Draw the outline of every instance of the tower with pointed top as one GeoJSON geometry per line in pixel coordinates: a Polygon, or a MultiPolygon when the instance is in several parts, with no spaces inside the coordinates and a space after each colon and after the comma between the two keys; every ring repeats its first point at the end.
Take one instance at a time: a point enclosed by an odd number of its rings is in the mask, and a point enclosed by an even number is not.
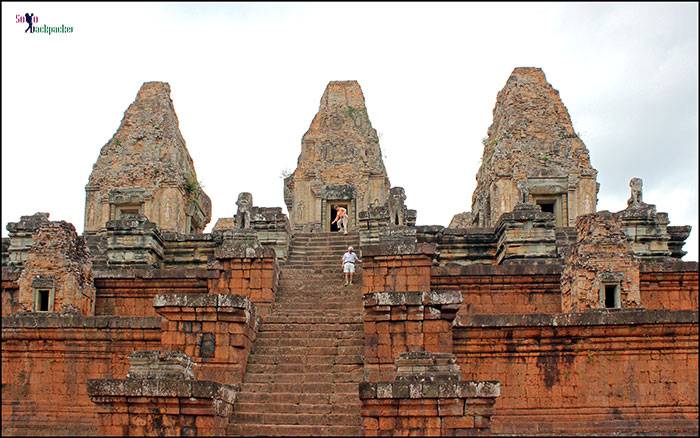
{"type": "Polygon", "coordinates": [[[297,230],[330,231],[334,205],[347,208],[350,228],[356,223],[359,211],[366,211],[370,205],[382,205],[388,199],[390,184],[382,158],[378,136],[369,119],[362,91],[357,81],[332,81],[327,86],[321,100],[319,110],[302,139],[302,148],[295,171],[284,182],[284,197],[292,226],[297,230]]]}
{"type": "Polygon", "coordinates": [[[199,185],[193,162],[179,129],[178,121],[170,95],[170,86],[163,82],[145,82],[139,90],[135,100],[127,109],[116,133],[102,148],[90,176],[86,188],[85,231],[89,233],[104,230],[108,221],[122,218],[128,215],[143,215],[162,229],[187,234],[201,233],[211,218],[211,201],[199,185]]]}
{"type": "Polygon", "coordinates": [[[576,216],[596,212],[598,186],[596,180],[597,172],[591,165],[587,148],[574,129],[568,112],[557,91],[548,83],[541,68],[521,67],[514,69],[505,86],[498,94],[493,114],[493,122],[484,141],[484,149],[481,166],[477,174],[477,186],[473,194],[469,226],[493,227],[503,213],[511,212],[518,202],[538,204],[543,210],[554,214],[557,226],[575,226],[576,216]]]}

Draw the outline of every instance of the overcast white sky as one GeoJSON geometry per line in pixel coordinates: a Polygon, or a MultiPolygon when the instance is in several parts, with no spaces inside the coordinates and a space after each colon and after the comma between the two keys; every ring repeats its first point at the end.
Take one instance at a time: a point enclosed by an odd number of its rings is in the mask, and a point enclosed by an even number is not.
{"type": "Polygon", "coordinates": [[[644,178],[644,200],[669,213],[671,225],[693,225],[685,260],[698,260],[698,4],[369,4],[82,4],[3,3],[2,8],[2,236],[7,236],[6,223],[38,211],[49,211],[53,220],[68,220],[82,233],[85,185],[101,147],[110,139],[143,81],[169,81],[181,128],[198,175],[213,203],[213,219],[233,216],[238,192],[252,191],[256,206],[283,206],[281,171],[295,168],[302,136],[311,122],[328,81],[355,79],[362,85],[372,125],[377,129],[391,183],[406,188],[408,207],[418,209],[418,223],[447,225],[454,214],[469,209],[482,147],[497,95],[515,66],[540,66],[567,106],[575,126],[588,148],[601,185],[598,208],[617,211],[625,207],[631,176],[644,178]],[[15,15],[29,12],[39,17],[39,24],[74,26],[73,34],[24,34],[25,25],[15,23],[15,15]]]}

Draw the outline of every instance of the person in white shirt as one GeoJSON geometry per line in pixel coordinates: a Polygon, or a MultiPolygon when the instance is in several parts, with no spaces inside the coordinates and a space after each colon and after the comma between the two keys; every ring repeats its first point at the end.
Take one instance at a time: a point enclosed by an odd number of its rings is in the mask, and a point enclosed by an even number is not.
{"type": "Polygon", "coordinates": [[[350,246],[347,251],[342,257],[342,264],[343,270],[345,277],[345,286],[352,285],[352,281],[355,270],[355,263],[363,263],[355,253],[352,246],[350,246]]]}

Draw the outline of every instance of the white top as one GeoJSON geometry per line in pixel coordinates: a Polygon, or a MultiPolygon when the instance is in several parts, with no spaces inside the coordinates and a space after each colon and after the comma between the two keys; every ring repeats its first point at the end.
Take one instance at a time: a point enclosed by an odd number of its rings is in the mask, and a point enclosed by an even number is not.
{"type": "Polygon", "coordinates": [[[360,260],[354,252],[349,252],[348,250],[343,256],[343,263],[355,263],[355,261],[360,260]]]}

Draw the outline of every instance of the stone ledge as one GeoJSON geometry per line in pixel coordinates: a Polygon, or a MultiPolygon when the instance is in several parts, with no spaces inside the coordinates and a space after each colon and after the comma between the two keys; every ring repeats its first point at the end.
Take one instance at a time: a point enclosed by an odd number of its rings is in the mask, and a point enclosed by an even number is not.
{"type": "Polygon", "coordinates": [[[95,280],[100,279],[120,279],[124,278],[135,279],[162,279],[201,278],[205,279],[218,277],[218,273],[210,271],[206,269],[196,268],[178,268],[162,269],[140,268],[116,268],[112,269],[102,269],[93,271],[93,276],[95,280]]]}
{"type": "Polygon", "coordinates": [[[621,325],[660,324],[666,323],[698,324],[698,311],[688,310],[671,311],[667,310],[624,309],[616,310],[602,309],[588,311],[583,313],[551,314],[530,314],[526,315],[504,314],[489,315],[485,314],[470,315],[458,314],[454,324],[455,328],[464,327],[555,327],[578,326],[621,325]]]}
{"type": "Polygon", "coordinates": [[[640,273],[667,272],[698,272],[698,261],[686,261],[675,260],[671,261],[649,262],[640,262],[640,273]]]}
{"type": "Polygon", "coordinates": [[[130,378],[128,379],[92,379],[87,381],[88,394],[91,398],[106,397],[167,397],[190,398],[205,398],[223,401],[231,405],[235,402],[237,394],[240,390],[240,385],[228,385],[210,381],[184,380],[180,378],[130,378]]]}
{"type": "Polygon", "coordinates": [[[207,307],[228,308],[248,310],[250,311],[252,307],[252,303],[248,297],[237,295],[211,294],[163,294],[154,296],[154,302],[153,306],[156,308],[167,307],[207,307]]]}
{"type": "Polygon", "coordinates": [[[85,316],[77,314],[33,313],[22,313],[13,315],[2,317],[2,329],[65,328],[108,329],[161,329],[161,317],[129,317],[107,316],[85,316]]]}
{"type": "Polygon", "coordinates": [[[364,307],[375,306],[392,306],[415,305],[443,305],[460,304],[463,300],[461,292],[449,290],[447,291],[434,291],[412,292],[377,292],[369,293],[364,295],[364,307]]]}
{"type": "Polygon", "coordinates": [[[361,400],[374,399],[409,399],[454,398],[495,398],[500,396],[500,381],[474,381],[458,382],[446,380],[445,381],[419,382],[381,382],[375,383],[365,382],[359,383],[359,396],[361,400]]]}
{"type": "Polygon", "coordinates": [[[431,276],[493,276],[516,275],[560,275],[562,271],[563,267],[560,262],[556,263],[536,264],[530,262],[526,264],[490,265],[475,264],[473,265],[450,265],[443,267],[432,267],[431,272],[431,276]]]}
{"type": "Polygon", "coordinates": [[[413,255],[428,255],[432,256],[435,252],[436,246],[434,243],[415,243],[415,236],[408,236],[410,237],[403,242],[400,236],[397,241],[389,241],[376,244],[365,245],[362,249],[362,257],[400,256],[413,255]]]}

